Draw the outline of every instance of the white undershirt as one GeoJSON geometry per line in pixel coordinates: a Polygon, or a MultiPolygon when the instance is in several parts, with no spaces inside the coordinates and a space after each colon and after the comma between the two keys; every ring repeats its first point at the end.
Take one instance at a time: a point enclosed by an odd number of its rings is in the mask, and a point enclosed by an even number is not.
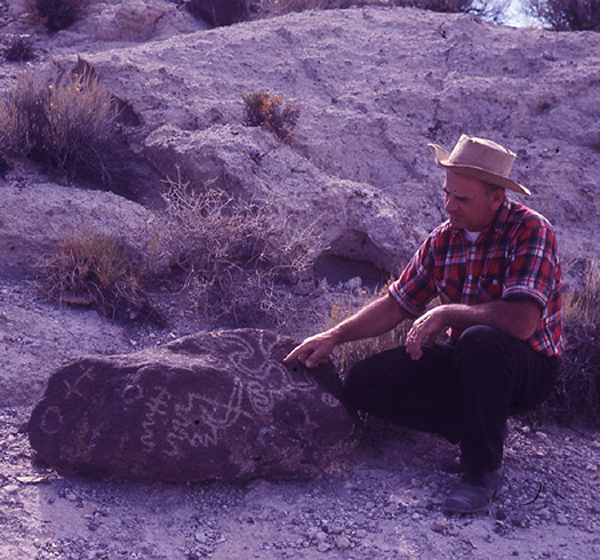
{"type": "Polygon", "coordinates": [[[471,243],[475,242],[480,233],[479,231],[471,231],[464,229],[464,232],[466,237],[471,243]]]}

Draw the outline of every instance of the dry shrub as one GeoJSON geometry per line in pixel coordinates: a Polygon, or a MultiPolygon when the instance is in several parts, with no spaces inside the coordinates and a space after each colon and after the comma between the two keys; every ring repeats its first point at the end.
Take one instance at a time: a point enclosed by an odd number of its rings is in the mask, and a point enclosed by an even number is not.
{"type": "Polygon", "coordinates": [[[265,0],[258,3],[254,10],[259,17],[267,15],[279,15],[287,13],[318,9],[324,10],[329,9],[344,9],[356,6],[365,6],[369,5],[384,6],[407,6],[443,12],[469,12],[473,7],[473,0],[265,0]]]}
{"type": "Polygon", "coordinates": [[[249,326],[285,326],[288,331],[307,320],[313,286],[311,270],[312,256],[320,241],[316,227],[301,228],[294,225],[291,217],[278,214],[276,200],[250,200],[235,199],[223,190],[213,185],[197,191],[179,177],[176,181],[169,181],[169,190],[164,196],[167,205],[166,226],[179,265],[186,275],[186,287],[196,312],[214,326],[244,327],[249,326]]]}
{"type": "Polygon", "coordinates": [[[244,21],[248,18],[248,0],[184,0],[186,8],[193,15],[215,26],[225,26],[244,21]]]}
{"type": "MultiPolygon", "coordinates": [[[[376,337],[350,342],[339,346],[334,350],[333,357],[339,371],[346,372],[354,364],[373,355],[402,345],[410,326],[410,322],[404,322],[396,328],[376,337]]],[[[387,293],[389,286],[394,280],[390,279],[387,284],[372,291],[368,291],[359,285],[345,294],[337,294],[331,309],[330,326],[334,326],[358,312],[364,307],[387,293]]]]}
{"type": "Polygon", "coordinates": [[[538,18],[552,29],[559,31],[581,31],[585,30],[596,31],[600,31],[600,0],[529,0],[529,9],[533,16],[538,18]]]}
{"type": "Polygon", "coordinates": [[[31,21],[35,24],[44,26],[51,32],[59,31],[68,27],[74,23],[79,17],[81,13],[80,0],[21,0],[31,21]]]}
{"type": "Polygon", "coordinates": [[[21,74],[15,86],[0,103],[2,114],[0,118],[0,156],[6,160],[16,157],[26,157],[41,165],[44,170],[58,176],[125,195],[129,195],[131,173],[130,154],[118,123],[119,112],[116,100],[89,67],[85,66],[80,73],[50,71],[44,72],[27,71],[21,74]]]}
{"type": "Polygon", "coordinates": [[[565,351],[556,393],[548,403],[547,410],[551,415],[568,422],[575,421],[600,425],[600,261],[595,260],[587,263],[584,289],[565,294],[564,311],[564,333],[565,351]]]}
{"type": "Polygon", "coordinates": [[[114,319],[126,320],[139,319],[158,319],[157,314],[148,306],[142,287],[142,275],[139,271],[138,259],[117,236],[100,234],[82,230],[73,233],[62,242],[56,251],[40,260],[37,267],[38,271],[37,278],[40,291],[49,298],[62,304],[93,307],[99,314],[114,319]]]}
{"type": "Polygon", "coordinates": [[[9,36],[5,42],[4,52],[3,53],[6,60],[10,62],[25,62],[33,60],[35,57],[33,46],[33,42],[30,36],[21,34],[22,35],[17,35],[9,36]]]}
{"type": "Polygon", "coordinates": [[[282,141],[288,143],[292,141],[300,114],[300,104],[287,100],[284,102],[282,95],[273,95],[264,91],[256,91],[243,95],[243,99],[245,104],[245,115],[244,124],[247,126],[264,126],[275,134],[282,141]]]}

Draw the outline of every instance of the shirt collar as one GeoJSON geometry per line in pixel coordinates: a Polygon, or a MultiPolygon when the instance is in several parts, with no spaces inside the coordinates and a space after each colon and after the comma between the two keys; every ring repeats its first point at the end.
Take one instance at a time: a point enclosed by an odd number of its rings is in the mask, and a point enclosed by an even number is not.
{"type": "Polygon", "coordinates": [[[494,231],[498,233],[502,231],[508,219],[514,203],[507,197],[505,196],[504,200],[501,206],[498,210],[492,224],[494,231]]]}

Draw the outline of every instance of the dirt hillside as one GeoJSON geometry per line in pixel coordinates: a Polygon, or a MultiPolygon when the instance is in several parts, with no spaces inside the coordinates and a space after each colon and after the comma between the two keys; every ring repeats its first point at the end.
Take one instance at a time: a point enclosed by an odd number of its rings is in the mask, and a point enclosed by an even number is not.
{"type": "Polygon", "coordinates": [[[93,310],[60,306],[41,299],[32,279],[33,263],[57,244],[65,232],[84,226],[100,231],[118,231],[132,246],[139,246],[154,222],[164,178],[180,167],[191,181],[215,181],[239,194],[275,194],[282,210],[300,223],[323,218],[322,253],[333,261],[390,273],[405,261],[428,230],[443,219],[440,178],[426,144],[433,141],[451,149],[461,132],[491,137],[518,152],[513,177],[533,189],[529,204],[546,215],[556,227],[567,274],[567,288],[580,284],[585,261],[598,258],[600,147],[598,84],[600,80],[600,36],[592,33],[558,34],[540,30],[495,27],[470,16],[428,13],[413,9],[362,8],[292,14],[215,29],[192,17],[181,2],[167,0],[82,2],[83,16],[68,29],[51,34],[25,20],[21,3],[0,0],[0,40],[3,46],[26,33],[36,55],[30,63],[0,63],[0,91],[7,92],[27,65],[39,70],[51,64],[70,69],[81,57],[134,114],[128,146],[143,162],[137,200],[80,188],[78,184],[53,184],[32,165],[22,162],[0,179],[3,204],[0,209],[0,559],[149,560],[332,558],[344,560],[450,559],[600,559],[600,433],[580,426],[535,425],[523,419],[513,419],[506,448],[507,484],[489,512],[478,516],[445,516],[439,507],[458,477],[443,470],[458,450],[440,439],[372,422],[361,446],[313,481],[254,481],[248,484],[142,485],[64,477],[35,464],[24,429],[28,416],[53,371],[75,355],[128,353],[204,329],[191,310],[169,298],[169,327],[107,320],[93,310]],[[301,103],[301,116],[293,143],[280,143],[268,129],[244,127],[242,94],[265,89],[301,103]]]}

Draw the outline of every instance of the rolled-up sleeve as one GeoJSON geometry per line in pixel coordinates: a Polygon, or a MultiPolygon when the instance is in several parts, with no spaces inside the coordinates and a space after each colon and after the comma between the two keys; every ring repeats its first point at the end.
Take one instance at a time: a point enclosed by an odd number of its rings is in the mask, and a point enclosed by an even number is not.
{"type": "Polygon", "coordinates": [[[542,310],[546,309],[549,298],[556,288],[556,269],[558,265],[558,256],[556,240],[551,228],[544,223],[535,222],[521,229],[518,236],[515,236],[505,271],[504,277],[502,298],[507,300],[528,299],[536,301],[542,310]]]}
{"type": "Polygon", "coordinates": [[[390,285],[389,292],[392,297],[410,314],[415,317],[422,314],[428,301],[435,295],[435,286],[432,274],[434,263],[434,258],[432,246],[432,236],[430,236],[422,245],[405,268],[398,279],[390,285]]]}

